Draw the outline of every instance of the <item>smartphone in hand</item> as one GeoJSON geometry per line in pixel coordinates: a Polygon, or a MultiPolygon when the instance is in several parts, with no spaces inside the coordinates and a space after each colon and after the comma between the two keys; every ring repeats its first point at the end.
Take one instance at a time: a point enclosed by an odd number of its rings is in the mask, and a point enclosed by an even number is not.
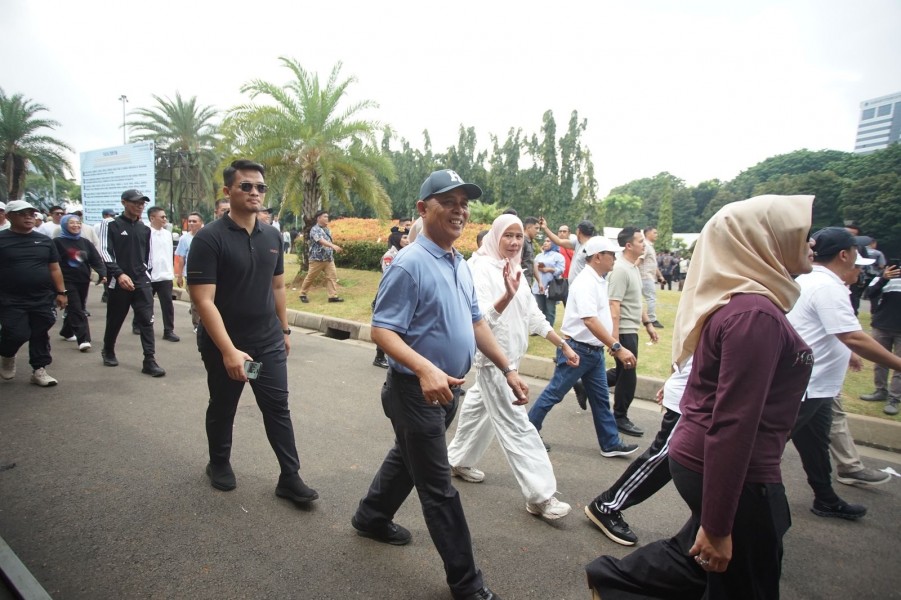
{"type": "Polygon", "coordinates": [[[244,371],[248,379],[257,379],[262,367],[262,362],[246,361],[244,363],[244,371]]]}

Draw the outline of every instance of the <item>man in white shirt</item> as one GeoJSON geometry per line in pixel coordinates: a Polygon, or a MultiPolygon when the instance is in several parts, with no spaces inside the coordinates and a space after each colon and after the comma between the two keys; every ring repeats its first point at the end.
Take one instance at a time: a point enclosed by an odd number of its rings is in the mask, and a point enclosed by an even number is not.
{"type": "Polygon", "coordinates": [[[50,220],[45,221],[41,226],[37,228],[37,231],[51,238],[55,237],[60,228],[60,222],[65,212],[61,206],[54,205],[49,210],[49,214],[50,220]]]}
{"type": "MultiPolygon", "coordinates": [[[[163,339],[172,342],[179,342],[180,338],[174,332],[174,307],[172,296],[174,274],[173,241],[171,232],[165,227],[167,223],[167,216],[164,209],[158,206],[152,206],[147,212],[151,230],[150,243],[150,268],[149,273],[151,281],[152,293],[158,297],[162,314],[164,330],[163,339]]],[[[133,332],[140,335],[140,328],[133,322],[133,332]]]]}
{"type": "MultiPolygon", "coordinates": [[[[204,226],[202,214],[196,212],[192,212],[188,214],[187,223],[187,229],[179,239],[174,258],[174,267],[176,275],[176,283],[180,288],[184,288],[188,256],[190,250],[190,246],[195,234],[204,226]]],[[[192,300],[191,306],[189,311],[192,319],[192,323],[195,333],[200,320],[192,300]]]]}
{"type": "MultiPolygon", "coordinates": [[[[859,239],[843,228],[831,227],[819,231],[813,235],[815,256],[813,272],[796,278],[802,293],[787,318],[800,336],[812,348],[814,364],[806,394],[791,435],[815,495],[812,512],[819,516],[857,520],[866,514],[865,506],[849,504],[840,498],[832,488],[829,448],[834,399],[840,393],[848,366],[860,367],[858,355],[895,369],[901,368],[901,358],[894,356],[863,331],[850,303],[848,285],[857,281],[861,266],[870,265],[874,260],[858,256],[859,239]]],[[[869,484],[885,483],[890,476],[874,472],[869,484]]]]}
{"type": "Polygon", "coordinates": [[[571,285],[561,329],[567,343],[581,358],[577,367],[558,362],[551,380],[529,411],[529,419],[540,432],[544,419],[553,406],[559,403],[577,380],[581,379],[586,391],[601,452],[604,457],[624,456],[635,452],[639,447],[634,444],[625,444],[620,437],[610,408],[604,359],[604,346],[608,347],[611,354],[621,360],[627,368],[634,369],[637,361],[633,353],[620,344],[611,333],[613,326],[607,294],[607,281],[602,277],[613,269],[615,253],[623,249],[601,236],[596,236],[587,241],[583,248],[586,255],[586,266],[571,285]]]}

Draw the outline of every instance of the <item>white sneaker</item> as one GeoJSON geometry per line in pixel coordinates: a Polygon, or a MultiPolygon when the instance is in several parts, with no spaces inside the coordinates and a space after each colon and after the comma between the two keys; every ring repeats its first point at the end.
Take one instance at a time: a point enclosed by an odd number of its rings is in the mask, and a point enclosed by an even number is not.
{"type": "Polygon", "coordinates": [[[92,347],[91,343],[89,342],[84,342],[80,344],[79,343],[78,350],[81,352],[88,352],[92,347]]]}
{"type": "Polygon", "coordinates": [[[553,520],[561,518],[567,515],[571,511],[571,506],[565,502],[559,501],[556,497],[552,496],[543,502],[535,503],[527,503],[526,508],[529,513],[542,517],[549,520],[553,520]]]}
{"type": "Polygon", "coordinates": [[[44,368],[35,369],[31,378],[31,383],[43,387],[48,387],[57,385],[58,381],[49,375],[44,368]]]}
{"type": "Polygon", "coordinates": [[[14,378],[16,371],[16,367],[15,356],[11,357],[4,357],[0,356],[0,378],[7,380],[14,378]]]}
{"type": "Polygon", "coordinates": [[[460,478],[467,482],[476,483],[481,483],[485,478],[485,473],[473,467],[463,467],[451,466],[452,475],[460,478]]]}
{"type": "Polygon", "coordinates": [[[68,337],[62,336],[65,340],[66,341],[72,342],[77,341],[77,337],[74,335],[68,337]]]}

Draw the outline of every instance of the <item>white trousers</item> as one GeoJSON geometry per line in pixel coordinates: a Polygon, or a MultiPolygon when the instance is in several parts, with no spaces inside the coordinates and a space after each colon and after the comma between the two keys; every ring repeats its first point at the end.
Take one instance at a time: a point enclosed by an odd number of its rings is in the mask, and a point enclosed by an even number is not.
{"type": "Polygon", "coordinates": [[[538,432],[528,419],[527,407],[512,404],[515,398],[500,370],[492,366],[478,369],[475,384],[467,391],[458,418],[456,435],[448,447],[448,461],[452,466],[475,467],[492,441],[492,431],[497,436],[504,454],[527,502],[538,503],[546,500],[556,493],[556,480],[550,460],[538,432]]]}

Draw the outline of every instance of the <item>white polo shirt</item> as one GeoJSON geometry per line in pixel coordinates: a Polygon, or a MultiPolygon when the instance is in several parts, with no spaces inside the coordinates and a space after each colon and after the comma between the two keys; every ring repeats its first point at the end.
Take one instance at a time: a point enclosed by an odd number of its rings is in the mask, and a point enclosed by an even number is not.
{"type": "Polygon", "coordinates": [[[570,288],[561,329],[563,334],[579,342],[600,347],[604,345],[587,329],[583,319],[589,317],[598,317],[602,325],[608,332],[612,331],[613,324],[609,306],[609,300],[607,292],[607,281],[598,275],[594,269],[586,266],[572,282],[570,288]]]}
{"type": "Polygon", "coordinates": [[[799,276],[796,280],[801,288],[801,295],[792,310],[787,314],[787,318],[800,336],[811,347],[814,358],[814,364],[807,390],[808,396],[812,398],[830,398],[836,396],[841,390],[849,364],[851,350],[838,339],[837,334],[858,331],[862,328],[851,307],[848,288],[835,273],[821,265],[814,265],[812,273],[799,276]]]}

